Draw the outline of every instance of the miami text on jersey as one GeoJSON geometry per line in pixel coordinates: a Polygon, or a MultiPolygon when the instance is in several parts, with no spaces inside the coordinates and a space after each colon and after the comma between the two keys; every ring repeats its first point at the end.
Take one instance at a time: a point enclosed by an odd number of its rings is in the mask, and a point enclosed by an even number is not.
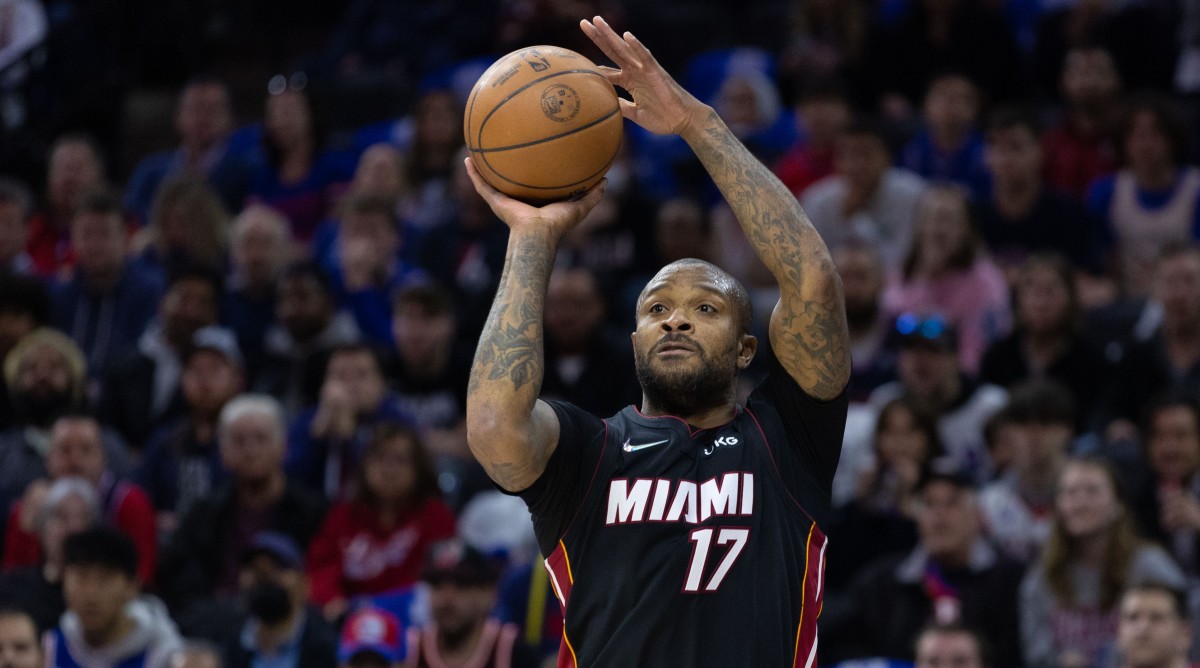
{"type": "Polygon", "coordinates": [[[697,524],[715,516],[749,516],[753,514],[754,498],[754,473],[731,472],[698,484],[694,481],[657,478],[613,479],[609,483],[606,520],[606,525],[648,522],[683,522],[697,524]]]}

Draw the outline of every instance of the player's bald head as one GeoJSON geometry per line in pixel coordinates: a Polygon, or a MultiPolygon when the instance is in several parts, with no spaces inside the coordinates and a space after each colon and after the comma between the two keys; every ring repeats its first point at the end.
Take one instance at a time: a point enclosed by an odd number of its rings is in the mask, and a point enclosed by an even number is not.
{"type": "Polygon", "coordinates": [[[644,300],[649,292],[665,283],[680,280],[687,280],[699,273],[704,279],[713,284],[728,298],[735,310],[735,320],[738,330],[737,335],[749,334],[753,315],[752,304],[748,293],[742,284],[726,271],[708,261],[692,258],[685,258],[673,262],[663,267],[646,285],[639,296],[637,303],[639,313],[644,300]]]}

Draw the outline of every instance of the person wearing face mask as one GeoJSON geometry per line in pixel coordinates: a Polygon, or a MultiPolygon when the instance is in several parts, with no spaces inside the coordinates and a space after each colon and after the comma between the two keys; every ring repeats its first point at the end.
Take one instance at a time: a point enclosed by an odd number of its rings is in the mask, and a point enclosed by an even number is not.
{"type": "Polygon", "coordinates": [[[240,596],[245,607],[246,616],[236,637],[227,642],[225,654],[226,665],[230,668],[257,668],[261,666],[287,666],[297,668],[327,668],[335,665],[338,641],[335,630],[326,623],[319,612],[306,604],[308,596],[308,582],[305,576],[303,553],[293,540],[285,535],[273,532],[262,532],[255,537],[243,553],[239,581],[240,596]]]}

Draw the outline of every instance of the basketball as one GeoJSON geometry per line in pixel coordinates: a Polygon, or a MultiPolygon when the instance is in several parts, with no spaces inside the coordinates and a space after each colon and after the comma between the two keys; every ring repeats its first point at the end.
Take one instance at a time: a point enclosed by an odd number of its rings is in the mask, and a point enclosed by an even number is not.
{"type": "Polygon", "coordinates": [[[623,121],[615,89],[589,59],[571,50],[552,46],[535,46],[515,51],[499,59],[480,76],[469,96],[464,116],[464,132],[467,147],[479,172],[490,185],[511,197],[535,203],[567,199],[588,189],[602,178],[616,157],[623,133],[623,121]]]}

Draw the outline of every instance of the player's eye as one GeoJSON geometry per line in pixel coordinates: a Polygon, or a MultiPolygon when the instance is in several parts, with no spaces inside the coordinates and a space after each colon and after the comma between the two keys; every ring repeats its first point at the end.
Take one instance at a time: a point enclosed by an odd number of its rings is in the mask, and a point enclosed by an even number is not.
{"type": "Polygon", "coordinates": [[[702,304],[699,308],[700,311],[704,313],[715,313],[716,311],[715,307],[709,304],[702,304]]]}
{"type": "Polygon", "coordinates": [[[661,313],[666,311],[666,307],[660,303],[656,303],[651,306],[649,310],[652,313],[661,313]]]}

